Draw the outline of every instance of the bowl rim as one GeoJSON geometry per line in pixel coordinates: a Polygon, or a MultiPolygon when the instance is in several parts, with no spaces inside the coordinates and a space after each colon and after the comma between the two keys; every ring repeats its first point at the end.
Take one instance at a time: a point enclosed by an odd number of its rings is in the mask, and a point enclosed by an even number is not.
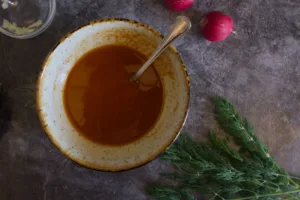
{"type": "Polygon", "coordinates": [[[51,0],[52,5],[49,7],[50,11],[48,16],[41,26],[37,28],[34,32],[18,35],[11,32],[5,29],[1,26],[0,27],[0,32],[7,36],[17,39],[28,39],[33,38],[39,35],[45,31],[51,24],[55,16],[56,12],[56,0],[51,0]]]}
{"type": "Polygon", "coordinates": [[[186,122],[190,107],[190,81],[189,76],[187,72],[186,66],[184,63],[182,58],[176,48],[171,44],[169,47],[175,54],[179,61],[185,77],[187,88],[187,105],[184,110],[185,114],[180,126],[177,130],[176,134],[169,144],[163,145],[163,150],[156,154],[151,157],[149,157],[143,162],[141,162],[133,166],[121,169],[111,170],[100,168],[87,163],[82,162],[78,159],[70,155],[62,149],[58,143],[52,136],[51,131],[47,128],[48,126],[42,112],[41,97],[40,99],[41,92],[40,87],[42,80],[43,73],[46,65],[49,61],[49,59],[56,47],[60,45],[64,40],[68,38],[74,33],[78,30],[91,25],[104,23],[111,22],[124,22],[134,24],[140,27],[143,27],[149,30],[155,35],[163,39],[163,35],[160,32],[148,25],[134,20],[122,18],[104,18],[106,19],[94,20],[89,22],[74,29],[69,32],[58,41],[52,48],[49,52],[45,59],[39,72],[38,77],[36,88],[36,109],[40,123],[44,131],[56,148],[58,148],[61,153],[69,159],[80,165],[93,170],[109,172],[115,172],[126,171],[137,168],[141,167],[149,163],[155,159],[161,154],[165,152],[176,140],[180,134],[182,129],[186,122]]]}

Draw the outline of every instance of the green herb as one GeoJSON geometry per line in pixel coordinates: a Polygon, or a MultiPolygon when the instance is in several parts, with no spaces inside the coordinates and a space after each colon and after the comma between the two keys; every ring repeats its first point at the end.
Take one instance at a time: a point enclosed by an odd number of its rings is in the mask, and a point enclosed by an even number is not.
{"type": "Polygon", "coordinates": [[[230,140],[218,137],[216,131],[211,131],[209,135],[210,142],[208,143],[195,141],[186,134],[181,134],[179,141],[171,146],[161,157],[175,166],[175,171],[170,173],[164,173],[163,176],[174,181],[173,185],[149,185],[148,190],[149,194],[156,199],[165,200],[191,200],[196,199],[193,194],[199,193],[205,195],[212,200],[246,200],[250,199],[267,200],[278,200],[283,199],[296,200],[300,198],[299,178],[289,176],[287,172],[277,164],[273,158],[269,155],[267,147],[258,138],[253,132],[253,128],[247,119],[243,118],[238,115],[234,106],[226,98],[218,98],[214,100],[215,106],[215,118],[220,126],[239,147],[237,151],[229,146],[230,140]]]}

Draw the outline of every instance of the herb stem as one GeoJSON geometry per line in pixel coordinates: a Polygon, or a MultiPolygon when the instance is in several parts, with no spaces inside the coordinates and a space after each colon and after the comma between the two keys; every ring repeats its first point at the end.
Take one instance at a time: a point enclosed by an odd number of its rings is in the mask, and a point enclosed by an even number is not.
{"type": "Polygon", "coordinates": [[[238,198],[228,199],[229,200],[243,200],[255,198],[266,197],[275,196],[294,193],[300,192],[300,189],[296,189],[298,190],[292,190],[284,192],[279,192],[266,194],[258,195],[251,196],[238,198]]]}
{"type": "MultiPolygon", "coordinates": [[[[298,190],[299,186],[293,179],[295,178],[290,178],[290,182],[292,186],[293,185],[296,189],[297,188],[298,190]]],[[[297,180],[299,180],[298,178],[297,180]]]]}
{"type": "Polygon", "coordinates": [[[293,179],[295,179],[300,180],[300,178],[299,177],[291,176],[289,176],[293,179]]]}

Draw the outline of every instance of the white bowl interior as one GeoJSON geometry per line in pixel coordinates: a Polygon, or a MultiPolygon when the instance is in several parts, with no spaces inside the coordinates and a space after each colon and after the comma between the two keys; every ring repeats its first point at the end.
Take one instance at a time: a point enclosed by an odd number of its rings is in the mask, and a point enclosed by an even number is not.
{"type": "Polygon", "coordinates": [[[187,112],[189,101],[189,82],[185,68],[179,55],[176,51],[174,47],[170,47],[155,61],[154,65],[161,79],[164,93],[163,107],[161,113],[157,122],[151,130],[143,137],[129,144],[121,146],[108,146],[95,143],[85,138],[72,127],[66,115],[63,103],[63,96],[64,86],[69,72],[79,58],[87,52],[97,47],[110,44],[118,44],[128,46],[137,50],[146,56],[149,57],[161,40],[161,36],[152,29],[142,24],[136,22],[125,20],[104,20],[91,23],[81,28],[67,36],[49,55],[45,62],[44,67],[39,79],[37,98],[40,119],[47,133],[56,146],[65,154],[73,160],[85,166],[96,169],[114,171],[129,169],[143,164],[153,159],[160,153],[166,149],[174,140],[178,134],[184,122],[187,112]]]}

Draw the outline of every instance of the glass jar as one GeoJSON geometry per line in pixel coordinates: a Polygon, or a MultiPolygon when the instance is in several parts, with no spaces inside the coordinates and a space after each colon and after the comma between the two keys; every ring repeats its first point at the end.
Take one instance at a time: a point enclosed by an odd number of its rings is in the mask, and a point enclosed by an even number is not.
{"type": "Polygon", "coordinates": [[[35,37],[43,32],[48,28],[52,21],[55,15],[56,7],[56,0],[0,0],[0,32],[8,36],[19,39],[26,39],[35,37]]]}

